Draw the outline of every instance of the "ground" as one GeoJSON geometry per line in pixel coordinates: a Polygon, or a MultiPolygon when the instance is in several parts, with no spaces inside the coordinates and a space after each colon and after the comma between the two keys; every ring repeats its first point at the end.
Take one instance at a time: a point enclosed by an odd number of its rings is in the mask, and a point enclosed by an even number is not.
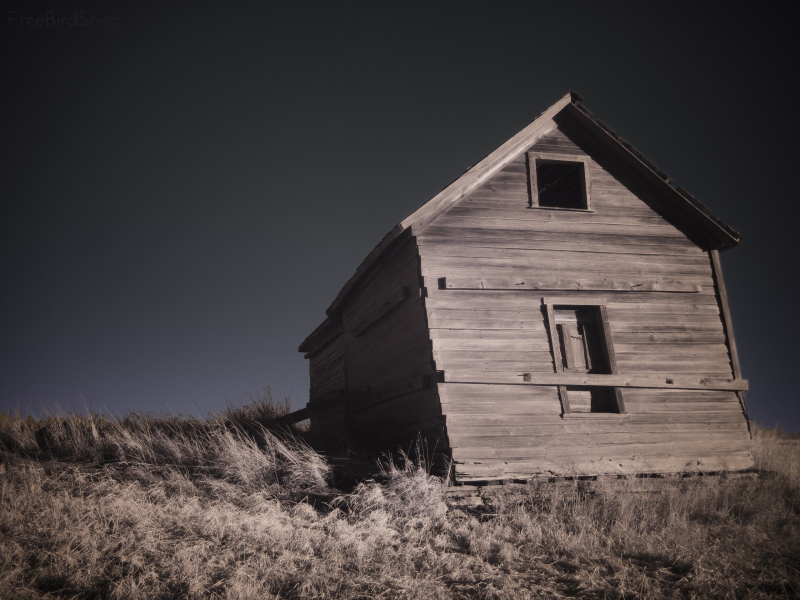
{"type": "Polygon", "coordinates": [[[600,479],[593,482],[539,483],[495,489],[475,506],[455,506],[443,482],[430,476],[417,456],[373,463],[374,478],[343,490],[343,474],[303,441],[303,431],[276,434],[267,429],[280,409],[262,399],[206,419],[131,414],[123,419],[55,415],[41,420],[0,418],[0,597],[5,598],[607,598],[752,598],[797,597],[800,592],[800,442],[775,429],[754,429],[756,475],[749,477],[694,477],[682,479],[600,479]]]}

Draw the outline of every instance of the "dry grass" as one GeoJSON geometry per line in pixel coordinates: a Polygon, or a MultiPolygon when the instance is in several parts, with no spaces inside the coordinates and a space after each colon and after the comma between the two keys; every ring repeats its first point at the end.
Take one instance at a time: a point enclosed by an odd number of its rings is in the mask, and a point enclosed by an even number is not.
{"type": "Polygon", "coordinates": [[[206,419],[133,415],[117,420],[98,417],[54,416],[37,421],[0,417],[0,598],[524,598],[553,597],[641,598],[704,597],[735,598],[797,597],[800,583],[800,441],[787,439],[780,430],[757,430],[755,441],[760,478],[755,482],[732,478],[693,478],[652,490],[653,480],[618,480],[500,489],[475,510],[445,509],[443,484],[409,459],[383,462],[375,480],[361,483],[348,494],[335,489],[329,464],[302,441],[302,432],[274,434],[274,419],[287,409],[263,399],[206,419]]]}

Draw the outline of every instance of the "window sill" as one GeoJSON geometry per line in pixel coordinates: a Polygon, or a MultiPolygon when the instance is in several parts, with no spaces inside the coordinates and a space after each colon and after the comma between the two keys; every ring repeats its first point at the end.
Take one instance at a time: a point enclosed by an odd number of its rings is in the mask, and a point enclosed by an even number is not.
{"type": "Polygon", "coordinates": [[[620,419],[628,416],[627,413],[597,412],[573,412],[566,414],[562,413],[561,417],[565,419],[620,419]]]}
{"type": "Polygon", "coordinates": [[[590,213],[594,213],[597,211],[593,209],[565,208],[557,207],[528,206],[527,206],[526,209],[544,210],[551,211],[571,212],[590,213]]]}

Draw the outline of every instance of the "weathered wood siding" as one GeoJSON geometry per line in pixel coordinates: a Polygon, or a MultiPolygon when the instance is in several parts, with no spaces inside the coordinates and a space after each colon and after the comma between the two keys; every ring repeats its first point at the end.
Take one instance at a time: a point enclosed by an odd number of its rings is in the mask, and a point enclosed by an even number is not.
{"type": "Polygon", "coordinates": [[[309,357],[310,391],[310,399],[317,400],[326,396],[341,394],[345,389],[345,363],[343,338],[340,334],[316,353],[309,357]]]}
{"type": "Polygon", "coordinates": [[[416,243],[409,235],[396,242],[362,279],[338,309],[342,324],[338,340],[311,357],[311,404],[326,422],[315,421],[312,409],[312,427],[326,428],[330,424],[346,423],[350,434],[360,439],[379,443],[390,450],[411,440],[420,431],[441,448],[446,447],[441,410],[434,380],[430,340],[428,334],[416,243]]]}
{"type": "Polygon", "coordinates": [[[594,413],[562,417],[557,387],[523,385],[523,373],[553,373],[554,366],[541,305],[541,298],[589,294],[605,298],[619,373],[732,378],[733,374],[709,252],[692,240],[690,232],[652,207],[652,202],[622,172],[579,143],[563,124],[535,143],[531,150],[589,157],[593,212],[527,208],[530,194],[524,154],[417,234],[422,274],[429,293],[426,304],[435,368],[445,371],[447,382],[437,385],[459,479],[525,476],[535,473],[582,474],[738,469],[752,465],[748,426],[735,392],[629,389],[623,391],[627,415],[594,413]],[[458,289],[438,289],[439,278],[457,282],[458,289]],[[536,291],[531,288],[542,282],[565,291],[536,291]],[[625,291],[638,288],[682,291],[625,291]]]}

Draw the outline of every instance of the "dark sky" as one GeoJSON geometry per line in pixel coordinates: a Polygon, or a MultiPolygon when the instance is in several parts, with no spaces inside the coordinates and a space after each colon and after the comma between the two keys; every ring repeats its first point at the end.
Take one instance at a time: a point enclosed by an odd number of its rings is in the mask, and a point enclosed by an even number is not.
{"type": "Polygon", "coordinates": [[[744,376],[750,380],[749,409],[757,421],[800,429],[800,343],[797,227],[798,199],[797,22],[759,2],[744,10],[731,5],[543,2],[201,4],[172,2],[155,4],[22,4],[4,17],[1,182],[0,409],[40,412],[44,406],[201,413],[268,386],[304,405],[308,389],[307,365],[296,347],[324,317],[324,310],[367,253],[398,222],[571,89],[582,95],[589,109],[744,236],[744,243],[722,256],[744,376]]]}

